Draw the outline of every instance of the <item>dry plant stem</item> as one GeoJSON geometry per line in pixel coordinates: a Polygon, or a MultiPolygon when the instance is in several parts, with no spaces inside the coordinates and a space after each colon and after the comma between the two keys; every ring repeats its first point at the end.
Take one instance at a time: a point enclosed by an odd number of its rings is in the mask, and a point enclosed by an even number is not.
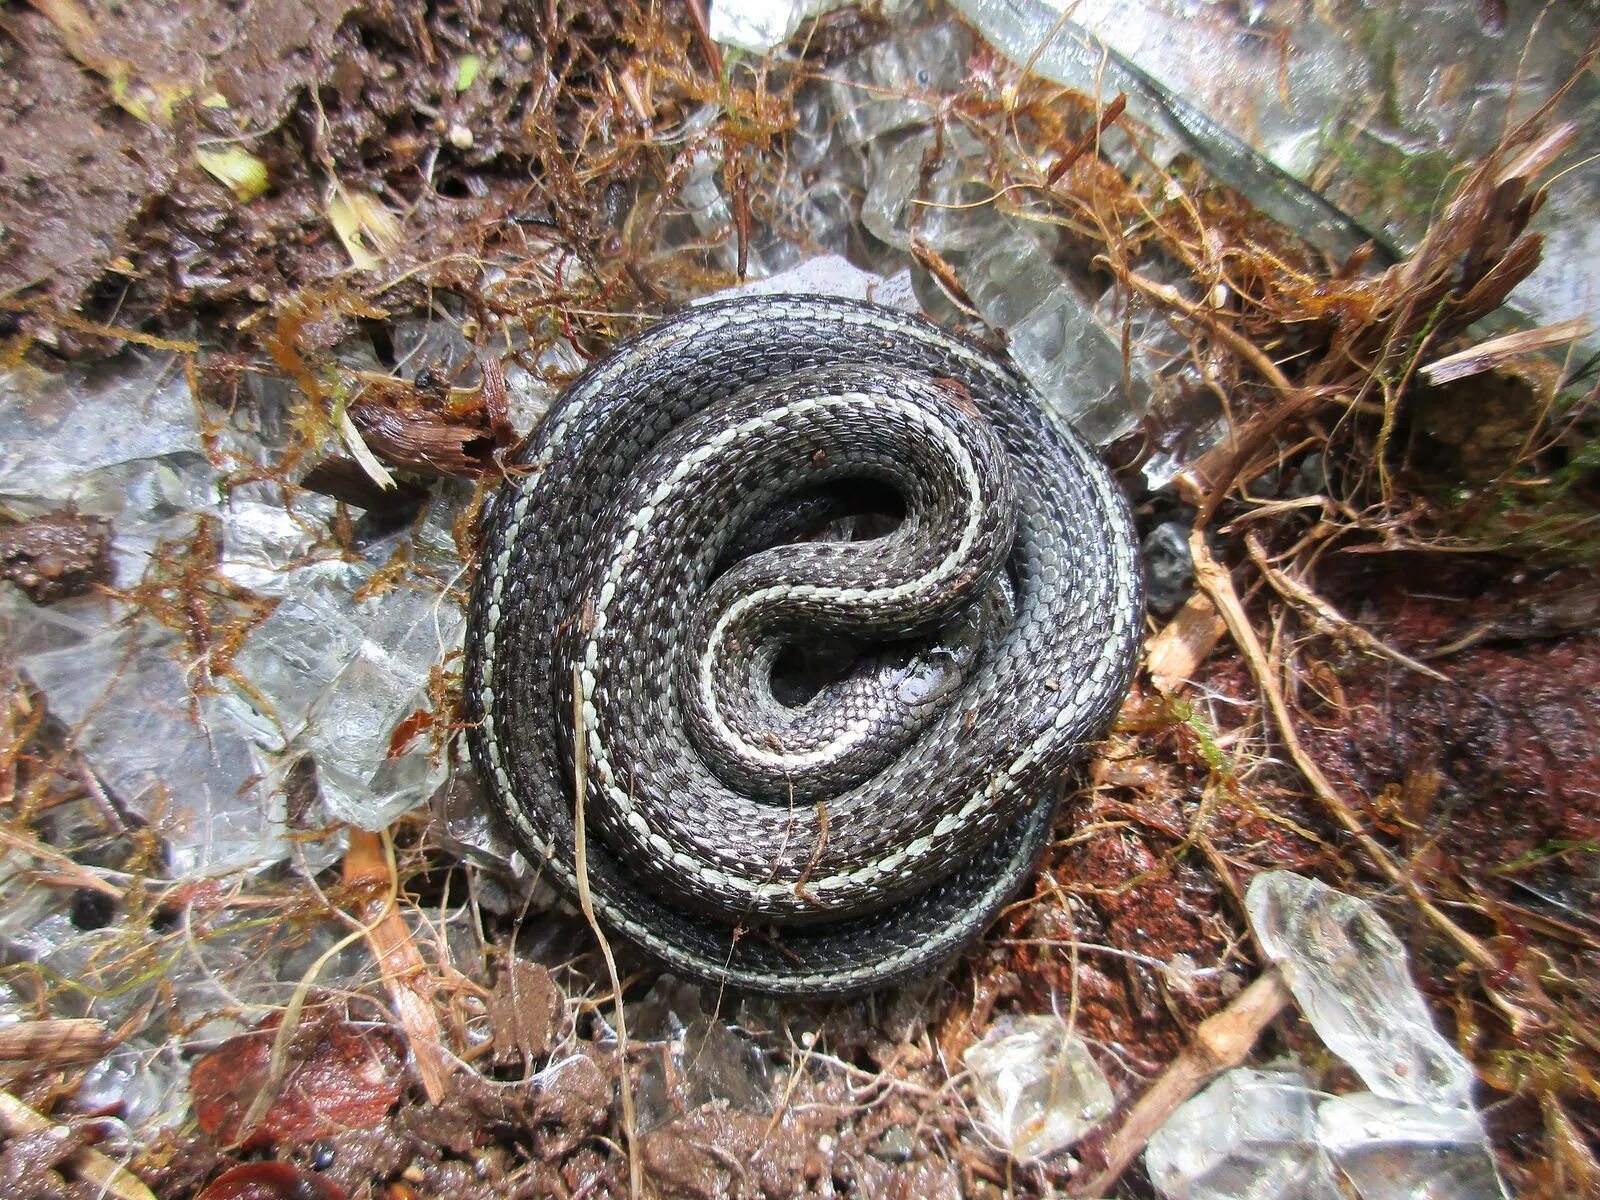
{"type": "Polygon", "coordinates": [[[1444,674],[1389,646],[1370,632],[1343,615],[1339,610],[1308,587],[1272,565],[1260,538],[1254,532],[1245,534],[1245,544],[1252,560],[1268,581],[1285,599],[1308,615],[1314,627],[1325,635],[1345,634],[1362,648],[1439,682],[1450,682],[1444,674]]]}
{"type": "Polygon", "coordinates": [[[70,886],[86,888],[109,895],[119,900],[123,899],[123,892],[107,880],[76,862],[66,855],[31,836],[0,825],[0,846],[6,846],[57,868],[68,881],[70,886]]]}
{"type": "Polygon", "coordinates": [[[106,1024],[102,1021],[93,1019],[58,1019],[25,1022],[0,1029],[0,1061],[34,1061],[39,1067],[48,1067],[54,1064],[95,1059],[103,1054],[110,1040],[106,1024]]]}
{"type": "MultiPolygon", "coordinates": [[[[1485,973],[1499,970],[1499,963],[1482,943],[1443,913],[1380,844],[1369,835],[1356,815],[1300,743],[1292,719],[1265,652],[1241,605],[1229,574],[1213,559],[1202,530],[1197,527],[1191,535],[1190,546],[1198,586],[1210,597],[1240,649],[1263,696],[1291,758],[1312,787],[1313,794],[1335,821],[1347,831],[1385,877],[1405,890],[1425,916],[1485,973]]],[[[1514,1012],[1513,1017],[1526,1015],[1514,1012]]]]}
{"type": "MultiPolygon", "coordinates": [[[[288,1053],[289,1045],[312,987],[323,970],[333,958],[369,932],[367,924],[353,922],[356,927],[324,951],[304,973],[283,1009],[282,1017],[276,1030],[270,1052],[267,1078],[239,1123],[241,1141],[258,1125],[276,1098],[288,1069],[288,1053]]],[[[386,868],[383,879],[388,890],[381,904],[381,910],[392,908],[396,900],[397,879],[391,860],[392,848],[385,838],[383,845],[386,868]]]]}
{"type": "Polygon", "coordinates": [[[1125,113],[1127,97],[1125,93],[1119,93],[1104,108],[1095,126],[1083,135],[1067,149],[1045,177],[1044,186],[1050,188],[1088,152],[1098,147],[1101,138],[1107,129],[1125,113]]]}
{"type": "Polygon", "coordinates": [[[1438,385],[1485,372],[1503,363],[1533,352],[1570,344],[1586,336],[1589,331],[1589,322],[1582,317],[1571,320],[1522,331],[1484,341],[1466,349],[1435,360],[1421,368],[1421,373],[1431,384],[1438,385]]]}
{"type": "Polygon", "coordinates": [[[1170,696],[1185,684],[1214,649],[1226,629],[1213,604],[1205,594],[1197,592],[1188,599],[1176,615],[1146,644],[1146,669],[1157,690],[1170,696]]]}
{"type": "MultiPolygon", "coordinates": [[[[436,982],[415,941],[398,905],[387,898],[367,902],[359,913],[369,949],[377,960],[396,1014],[410,1044],[420,1080],[430,1103],[438,1105],[448,1096],[452,1059],[446,1048],[433,997],[436,982]]],[[[351,828],[342,874],[346,885],[381,884],[390,897],[394,896],[393,864],[378,833],[351,828]]]]}
{"type": "MultiPolygon", "coordinates": [[[[1233,481],[1274,430],[1301,413],[1318,396],[1315,390],[1295,387],[1268,355],[1246,337],[1222,321],[1206,307],[1189,300],[1171,286],[1157,283],[1125,269],[1118,272],[1128,285],[1166,307],[1201,325],[1259,373],[1286,401],[1282,404],[1252,419],[1246,427],[1236,430],[1227,447],[1229,458],[1227,467],[1219,478],[1204,480],[1208,487],[1195,523],[1197,529],[1207,525],[1233,481]]],[[[1108,260],[1100,259],[1108,266],[1117,269],[1108,260]]]]}
{"type": "MultiPolygon", "coordinates": [[[[102,1194],[122,1200],[157,1200],[153,1192],[127,1168],[91,1148],[81,1148],[67,1157],[62,1165],[83,1181],[99,1189],[102,1194]]],[[[6,1092],[0,1092],[0,1133],[12,1138],[55,1131],[66,1132],[66,1127],[58,1125],[6,1092]]]]}
{"type": "Polygon", "coordinates": [[[1199,1024],[1190,1043],[1133,1107],[1118,1130],[1104,1147],[1105,1167],[1091,1177],[1071,1183],[1068,1194],[1077,1197],[1107,1196],[1150,1138],[1184,1102],[1201,1089],[1213,1076],[1244,1061],[1263,1030],[1289,1002],[1290,993],[1275,969],[1267,971],[1241,993],[1228,1007],[1199,1024]]]}
{"type": "MultiPolygon", "coordinates": [[[[66,329],[95,336],[125,341],[155,349],[190,355],[199,354],[200,344],[191,340],[165,338],[131,329],[94,322],[73,314],[50,311],[47,315],[52,323],[66,329]]],[[[41,311],[38,304],[0,296],[0,311],[23,313],[41,311]]],[[[38,9],[46,7],[32,0],[38,9]]]]}
{"type": "Polygon", "coordinates": [[[582,691],[579,667],[573,664],[574,726],[574,845],[576,881],[580,908],[594,933],[607,968],[615,1005],[618,1046],[619,1089],[623,1130],[628,1149],[629,1193],[632,1200],[637,1200],[642,1194],[642,1167],[637,1144],[635,1107],[627,1065],[628,1035],[621,983],[609,943],[594,914],[587,873],[585,820],[587,755],[584,716],[581,703],[582,691]]]}
{"type": "Polygon", "coordinates": [[[1548,1132],[1547,1146],[1551,1140],[1557,1146],[1551,1162],[1554,1173],[1555,1194],[1565,1196],[1595,1195],[1600,1188],[1600,1162],[1553,1093],[1547,1092],[1540,1098],[1548,1132]]]}
{"type": "Polygon", "coordinates": [[[719,76],[722,70],[723,62],[720,46],[712,40],[709,34],[708,14],[703,0],[687,0],[686,6],[690,15],[697,43],[705,57],[712,74],[719,76]]]}

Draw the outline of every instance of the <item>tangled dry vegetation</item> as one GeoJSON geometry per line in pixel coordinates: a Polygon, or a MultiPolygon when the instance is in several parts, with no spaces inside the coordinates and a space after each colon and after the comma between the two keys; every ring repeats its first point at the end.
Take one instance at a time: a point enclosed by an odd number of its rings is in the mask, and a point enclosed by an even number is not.
{"type": "MultiPolygon", "coordinates": [[[[164,879],[156,831],[124,823],[35,695],[11,672],[0,746],[0,845],[30,859],[32,882],[114,910],[127,939],[105,943],[91,979],[53,977],[24,962],[0,974],[38,1020],[1,1030],[0,1175],[44,1197],[132,1186],[93,1151],[94,1116],[71,1106],[86,1066],[113,1044],[164,1028],[170,965],[214,945],[249,960],[318,948],[290,1002],[235,1054],[236,1079],[193,1065],[195,1115],[149,1144],[131,1165],[158,1195],[191,1196],[238,1159],[317,1167],[355,1194],[555,1195],[672,1194],[1112,1195],[1151,1129],[1216,1068],[1289,1049],[1338,1082],[1244,931],[1242,888],[1262,868],[1293,867],[1376,901],[1403,936],[1439,1020],[1477,1069],[1502,1164],[1522,1197],[1569,1197],[1600,1187],[1600,1004],[1592,889],[1600,839],[1597,475],[1594,365],[1559,357],[1574,328],[1497,338],[1472,330],[1538,262],[1540,239],[1526,227],[1578,134],[1536,113],[1485,162],[1463,164],[1426,240],[1395,266],[1327,261],[1194,170],[1118,169],[1096,147],[1121,109],[1041,82],[980,47],[960,91],[919,97],[983,143],[990,205],[1053,230],[1063,262],[1118,289],[1129,326],[1153,313],[1181,337],[1185,381],[1112,454],[1145,524],[1192,513],[1196,592],[1169,622],[1153,622],[1146,666],[1108,746],[1068,794],[1058,835],[1034,887],[946,980],[819,1012],[738,1008],[781,1083],[770,1116],[733,1111],[668,1081],[680,1122],[629,1137],[612,1086],[640,1080],[653,1050],[615,1054],[615,997],[580,921],[497,916],[424,813],[378,835],[353,832],[339,868],[200,881],[164,879]],[[971,1131],[960,1056],[999,1012],[1067,1012],[1105,1058],[1123,1106],[1068,1164],[1013,1164],[971,1131]],[[1232,437],[1190,459],[1172,494],[1143,495],[1137,468],[1157,448],[1183,448],[1197,410],[1225,412],[1232,437]],[[92,1023],[98,989],[148,994],[119,1029],[92,1023]],[[101,828],[57,845],[51,813],[88,799],[101,828]],[[329,1085],[353,1105],[336,1129],[314,1118],[329,1085]]],[[[731,282],[761,237],[808,238],[791,208],[796,100],[886,28],[855,9],[821,18],[781,60],[723,62],[698,3],[329,8],[304,57],[268,61],[251,148],[272,188],[250,204],[188,160],[238,116],[179,94],[164,126],[124,109],[106,120],[170,164],[104,260],[68,279],[26,279],[0,298],[7,361],[102,356],[133,345],[177,350],[208,418],[250,402],[249,375],[287,378],[297,390],[293,442],[281,460],[217,463],[236,480],[269,478],[409,520],[441,475],[493,483],[511,432],[504,372],[513,365],[552,385],[648,315],[731,282]],[[384,352],[386,322],[429,310],[455,322],[474,353],[415,374],[349,367],[332,350],[358,334],[384,352]],[[680,189],[707,156],[720,162],[735,269],[686,218],[680,189]]],[[[232,656],[269,607],[217,574],[215,534],[203,526],[125,601],[180,634],[197,690],[237,677],[232,656]]],[[[53,55],[124,91],[163,84],[161,61],[130,74],[125,29],[74,25],[76,5],[38,3],[0,18],[37,66],[53,55]]],[[[395,734],[453,752],[456,662],[435,670],[434,703],[395,734]]],[[[969,314],[960,268],[913,240],[918,266],[969,314]]],[[[370,586],[461,588],[396,560],[370,586]]],[[[623,961],[624,1006],[651,987],[650,969],[623,961]]],[[[470,510],[455,529],[464,563],[474,556],[470,510]]],[[[355,515],[326,534],[351,545],[355,515]]],[[[181,1050],[197,1029],[164,1029],[181,1050]]]]}

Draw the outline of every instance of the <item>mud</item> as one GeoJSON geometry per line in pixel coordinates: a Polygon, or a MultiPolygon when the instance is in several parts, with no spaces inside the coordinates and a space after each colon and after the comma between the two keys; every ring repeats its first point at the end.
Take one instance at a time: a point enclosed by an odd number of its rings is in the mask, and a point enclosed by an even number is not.
{"type": "Polygon", "coordinates": [[[15,582],[36,604],[44,604],[87,592],[108,575],[109,527],[105,521],[72,513],[55,513],[12,524],[0,524],[0,578],[15,582]]]}

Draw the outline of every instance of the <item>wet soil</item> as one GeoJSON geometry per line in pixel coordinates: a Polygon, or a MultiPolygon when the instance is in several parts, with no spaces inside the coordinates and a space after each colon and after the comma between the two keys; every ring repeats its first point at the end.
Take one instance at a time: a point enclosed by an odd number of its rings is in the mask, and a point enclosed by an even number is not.
{"type": "MultiPolygon", "coordinates": [[[[607,189],[628,165],[625,159],[569,182],[553,210],[548,187],[529,183],[588,136],[577,99],[595,84],[594,66],[624,34],[621,18],[598,5],[561,20],[555,37],[544,6],[489,1],[430,7],[328,0],[305,4],[144,1],[97,8],[80,28],[50,5],[6,4],[0,14],[0,332],[15,327],[64,354],[101,353],[119,342],[83,329],[80,321],[159,332],[200,326],[223,339],[296,290],[347,275],[356,261],[334,228],[333,213],[341,200],[357,218],[380,210],[354,254],[386,281],[382,289],[395,308],[415,303],[428,288],[478,279],[480,265],[502,251],[525,258],[553,224],[584,252],[597,245],[607,189]],[[239,195],[201,165],[209,154],[251,155],[265,180],[239,195]]],[[[657,96],[655,117],[671,120],[670,100],[657,96]]]]}

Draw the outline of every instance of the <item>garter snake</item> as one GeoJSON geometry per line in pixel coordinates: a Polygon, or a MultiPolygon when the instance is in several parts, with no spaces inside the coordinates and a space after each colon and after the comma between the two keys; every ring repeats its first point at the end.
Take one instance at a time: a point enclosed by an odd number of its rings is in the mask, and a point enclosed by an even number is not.
{"type": "Polygon", "coordinates": [[[815,995],[863,991],[931,968],[979,933],[1018,888],[1049,838],[1061,769],[1103,733],[1130,681],[1143,606],[1135,537],[1117,484],[1077,436],[1045,416],[1029,383],[993,355],[918,318],[851,300],[766,295],[696,306],[620,344],[567,389],[516,456],[483,518],[482,555],[469,616],[465,687],[470,746],[489,798],[520,846],[570,896],[575,895],[573,773],[576,712],[584,735],[588,885],[596,916],[671,968],[755,991],[815,995]],[[775,545],[735,551],[782,506],[862,483],[900,499],[876,536],[852,540],[780,535],[775,545]],[[774,675],[786,652],[830,641],[858,649],[810,694],[775,697],[774,675]]]}

